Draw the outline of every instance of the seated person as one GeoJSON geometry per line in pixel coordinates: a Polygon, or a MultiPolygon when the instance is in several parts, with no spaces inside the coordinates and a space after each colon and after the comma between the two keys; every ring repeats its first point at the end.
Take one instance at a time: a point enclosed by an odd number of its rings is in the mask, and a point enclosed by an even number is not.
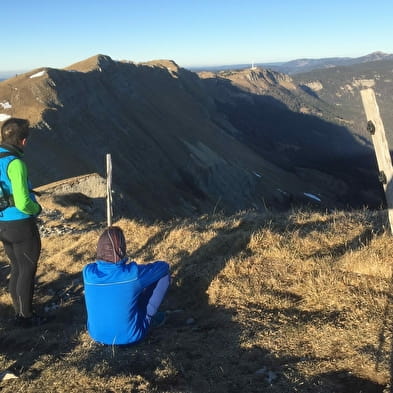
{"type": "Polygon", "coordinates": [[[100,343],[114,345],[134,343],[144,338],[153,322],[160,322],[164,315],[157,312],[166,292],[170,282],[169,263],[159,261],[147,264],[138,264],[134,262],[129,262],[126,253],[126,241],[122,230],[118,227],[113,226],[106,229],[99,238],[97,248],[97,260],[83,267],[83,276],[87,317],[87,330],[92,339],[100,343]]]}

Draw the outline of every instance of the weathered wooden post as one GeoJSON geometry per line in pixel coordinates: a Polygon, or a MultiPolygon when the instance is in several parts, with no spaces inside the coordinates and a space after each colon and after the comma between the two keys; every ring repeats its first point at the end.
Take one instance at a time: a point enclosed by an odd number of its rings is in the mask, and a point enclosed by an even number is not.
{"type": "Polygon", "coordinates": [[[113,209],[112,206],[112,169],[111,154],[107,154],[106,157],[107,182],[107,193],[106,197],[107,215],[107,226],[110,227],[112,226],[113,209]]]}
{"type": "Polygon", "coordinates": [[[380,115],[374,91],[370,88],[367,88],[360,91],[363,104],[367,120],[367,128],[371,135],[377,160],[379,172],[379,179],[383,186],[385,193],[391,234],[393,234],[393,171],[392,162],[383,124],[380,115]]]}

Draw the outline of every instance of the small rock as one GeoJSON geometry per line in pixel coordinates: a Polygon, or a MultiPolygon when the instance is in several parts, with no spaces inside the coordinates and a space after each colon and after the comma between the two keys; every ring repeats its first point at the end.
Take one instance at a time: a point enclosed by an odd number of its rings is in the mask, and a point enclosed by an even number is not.
{"type": "Polygon", "coordinates": [[[266,373],[266,367],[264,367],[260,369],[255,372],[255,374],[262,375],[266,373]]]}
{"type": "Polygon", "coordinates": [[[265,380],[270,384],[272,384],[278,377],[277,373],[267,369],[266,367],[262,367],[262,368],[257,370],[255,373],[255,374],[264,376],[265,380]]]}
{"type": "Polygon", "coordinates": [[[6,380],[19,378],[17,376],[10,372],[6,370],[6,371],[0,373],[0,381],[4,381],[6,380]]]}
{"type": "Polygon", "coordinates": [[[270,384],[275,381],[278,377],[276,373],[271,371],[269,371],[266,377],[267,382],[270,384]]]}

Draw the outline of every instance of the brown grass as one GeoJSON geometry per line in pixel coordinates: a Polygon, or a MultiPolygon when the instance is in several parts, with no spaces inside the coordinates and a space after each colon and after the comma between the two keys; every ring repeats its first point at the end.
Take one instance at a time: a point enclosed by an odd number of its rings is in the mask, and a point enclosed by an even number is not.
{"type": "MultiPolygon", "coordinates": [[[[159,259],[167,260],[171,265],[173,281],[162,308],[170,312],[168,321],[163,327],[152,331],[145,341],[130,347],[113,347],[95,344],[86,333],[81,270],[84,264],[94,259],[95,248],[100,229],[88,222],[76,221],[74,212],[64,212],[63,225],[89,228],[88,233],[56,235],[43,238],[43,250],[38,272],[35,302],[39,308],[52,307],[57,321],[44,327],[25,330],[13,328],[8,319],[12,318],[12,308],[6,288],[8,269],[4,253],[0,257],[0,309],[3,317],[0,329],[0,369],[13,371],[19,378],[1,382],[1,392],[275,392],[388,392],[391,372],[392,332],[392,237],[385,231],[382,213],[365,211],[320,213],[299,211],[276,215],[262,215],[245,211],[230,217],[216,215],[151,224],[123,219],[115,223],[125,230],[131,257],[141,263],[159,259]]],[[[46,218],[46,227],[60,224],[46,218]]]]}

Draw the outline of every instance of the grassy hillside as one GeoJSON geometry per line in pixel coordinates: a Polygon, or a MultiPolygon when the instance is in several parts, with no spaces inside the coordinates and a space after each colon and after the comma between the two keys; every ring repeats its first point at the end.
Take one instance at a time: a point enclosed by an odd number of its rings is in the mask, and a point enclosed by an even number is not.
{"type": "Polygon", "coordinates": [[[163,258],[171,264],[173,282],[162,308],[169,312],[169,319],[163,327],[152,331],[146,340],[134,346],[122,348],[98,345],[86,333],[81,268],[95,257],[95,247],[101,228],[76,208],[65,208],[43,200],[45,208],[42,229],[46,228],[37,279],[35,303],[57,315],[56,321],[43,327],[24,330],[11,326],[12,309],[6,286],[9,269],[4,253],[0,254],[0,304],[2,319],[0,327],[0,370],[8,370],[18,377],[0,382],[1,392],[223,392],[382,392],[389,380],[391,372],[390,357],[392,349],[392,289],[391,269],[393,254],[392,238],[384,229],[385,219],[382,212],[363,211],[322,213],[295,211],[280,215],[243,212],[227,217],[218,214],[196,218],[151,224],[125,219],[115,222],[125,230],[131,257],[140,263],[163,258]]]}
{"type": "MultiPolygon", "coordinates": [[[[324,119],[330,121],[334,121],[334,117],[340,122],[362,138],[369,139],[368,131],[366,129],[366,119],[363,106],[359,92],[360,82],[362,80],[368,81],[376,93],[377,101],[378,105],[385,128],[388,131],[393,127],[393,117],[391,107],[392,85],[392,72],[393,60],[385,60],[352,65],[347,67],[338,67],[322,70],[317,70],[292,76],[295,82],[303,87],[309,83],[318,81],[320,84],[320,90],[307,92],[313,96],[318,97],[323,105],[329,105],[335,109],[329,113],[322,105],[321,110],[324,114],[324,119]]],[[[393,142],[393,138],[391,133],[387,131],[387,136],[390,147],[393,142]]]]}

